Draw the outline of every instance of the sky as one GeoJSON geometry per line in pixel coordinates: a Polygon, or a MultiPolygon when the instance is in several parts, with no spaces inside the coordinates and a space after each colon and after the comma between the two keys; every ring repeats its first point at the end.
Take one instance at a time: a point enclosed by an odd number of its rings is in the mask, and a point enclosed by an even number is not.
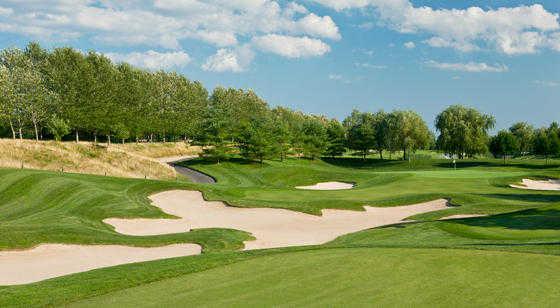
{"type": "Polygon", "coordinates": [[[303,0],[295,1],[241,0],[0,0],[0,48],[23,47],[30,41],[37,41],[47,48],[70,46],[83,51],[93,50],[105,54],[116,62],[126,62],[152,70],[162,69],[181,73],[193,80],[199,80],[209,89],[219,86],[252,89],[272,106],[280,105],[307,112],[342,119],[355,108],[365,111],[411,109],[420,113],[431,127],[436,114],[451,104],[464,104],[495,115],[498,129],[505,128],[517,121],[527,121],[539,127],[560,119],[560,0],[527,1],[517,0],[470,1],[462,0],[303,0]]]}

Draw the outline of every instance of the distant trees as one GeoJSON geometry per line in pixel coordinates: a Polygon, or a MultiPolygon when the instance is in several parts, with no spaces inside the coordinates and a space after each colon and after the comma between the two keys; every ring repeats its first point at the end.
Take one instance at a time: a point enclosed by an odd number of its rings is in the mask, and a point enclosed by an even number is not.
{"type": "Polygon", "coordinates": [[[370,150],[376,150],[379,154],[381,159],[383,159],[383,151],[386,150],[390,152],[403,151],[403,159],[407,159],[410,153],[427,147],[430,143],[431,134],[424,120],[416,113],[412,111],[403,111],[397,110],[390,113],[386,113],[382,111],[375,113],[361,112],[354,110],[343,122],[344,126],[347,130],[347,144],[349,148],[360,152],[364,159],[370,150]]]}
{"type": "Polygon", "coordinates": [[[490,115],[484,114],[475,109],[459,105],[454,105],[447,108],[436,117],[435,125],[440,134],[437,140],[437,148],[449,154],[454,155],[460,158],[471,157],[477,154],[483,154],[487,152],[488,136],[488,131],[495,126],[495,119],[490,115]]]}
{"type": "Polygon", "coordinates": [[[556,122],[546,128],[536,129],[524,122],[514,124],[506,131],[501,131],[490,140],[487,133],[494,125],[494,117],[460,105],[451,106],[438,115],[435,124],[439,134],[437,142],[420,115],[410,110],[363,112],[354,109],[342,122],[317,115],[311,115],[281,107],[272,108],[253,91],[219,87],[215,88],[210,94],[202,84],[172,72],[143,70],[124,63],[115,64],[103,55],[92,51],[85,53],[69,48],[42,49],[37,43],[31,43],[24,49],[5,49],[0,52],[0,134],[9,135],[15,139],[52,137],[58,141],[72,133],[77,142],[82,138],[97,142],[99,137],[107,142],[145,141],[190,140],[203,145],[205,156],[219,162],[233,155],[262,162],[267,159],[283,160],[289,155],[314,159],[324,156],[334,157],[344,155],[347,149],[357,152],[364,158],[375,150],[382,160],[385,153],[403,152],[403,159],[410,159],[418,149],[435,148],[461,158],[487,153],[488,148],[495,156],[522,155],[534,154],[548,157],[560,155],[560,127],[556,122]]]}

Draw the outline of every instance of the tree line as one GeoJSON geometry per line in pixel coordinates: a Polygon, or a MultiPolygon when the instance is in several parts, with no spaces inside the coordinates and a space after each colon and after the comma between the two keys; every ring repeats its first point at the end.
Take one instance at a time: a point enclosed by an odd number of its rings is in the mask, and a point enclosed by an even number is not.
{"type": "Polygon", "coordinates": [[[364,158],[375,152],[382,159],[396,152],[402,153],[402,159],[409,159],[418,149],[436,149],[458,158],[470,157],[491,152],[496,155],[533,154],[552,156],[560,154],[559,129],[556,123],[547,128],[535,129],[525,123],[515,124],[509,131],[501,131],[494,137],[488,136],[496,121],[492,116],[461,105],[450,106],[436,117],[437,138],[419,114],[410,110],[367,112],[354,110],[342,121],[319,115],[312,115],[282,107],[271,107],[253,91],[219,87],[209,93],[202,84],[172,72],[143,70],[124,63],[114,63],[103,55],[92,51],[84,53],[68,47],[46,50],[36,43],[31,43],[24,49],[11,48],[0,51],[0,134],[14,138],[57,139],[91,140],[95,142],[102,138],[108,144],[117,139],[121,142],[139,142],[187,140],[203,145],[205,156],[220,161],[237,154],[248,159],[261,161],[273,158],[283,160],[289,155],[307,157],[313,159],[323,156],[340,156],[350,150],[364,158]]]}

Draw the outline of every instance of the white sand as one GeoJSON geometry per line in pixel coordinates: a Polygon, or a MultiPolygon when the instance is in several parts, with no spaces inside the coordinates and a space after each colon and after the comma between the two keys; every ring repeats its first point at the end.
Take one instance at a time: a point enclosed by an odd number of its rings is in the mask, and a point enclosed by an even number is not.
{"type": "Polygon", "coordinates": [[[334,182],[323,182],[308,186],[298,186],[294,187],[297,189],[308,190],[341,190],[352,189],[354,186],[354,184],[341,182],[336,182],[332,181],[334,182]]]}
{"type": "Polygon", "coordinates": [[[550,179],[546,181],[542,181],[527,179],[523,179],[522,181],[522,185],[517,185],[513,184],[509,185],[514,188],[526,189],[531,190],[556,191],[560,191],[560,180],[554,180],[550,179]]]}
{"type": "Polygon", "coordinates": [[[201,246],[194,244],[179,244],[161,247],[147,248],[112,245],[74,245],[52,244],[42,244],[32,249],[16,251],[0,251],[0,285],[13,285],[31,283],[51,278],[90,270],[99,268],[131,263],[155,260],[176,257],[201,254],[201,246]]]}
{"type": "Polygon", "coordinates": [[[467,218],[480,217],[485,217],[489,215],[479,214],[455,214],[457,215],[452,215],[441,218],[440,220],[444,220],[459,219],[467,218]]]}
{"type": "Polygon", "coordinates": [[[155,194],[150,197],[155,205],[167,213],[182,218],[178,219],[106,219],[105,222],[114,226],[117,232],[130,235],[155,235],[184,232],[191,229],[208,228],[226,228],[246,231],[252,234],[257,240],[245,242],[245,250],[293,246],[322,244],[332,240],[341,235],[375,227],[397,223],[412,215],[433,211],[447,209],[447,201],[442,199],[415,205],[391,207],[375,207],[365,206],[363,211],[335,210],[331,209],[323,210],[322,217],[283,209],[261,208],[238,208],[228,206],[221,202],[209,202],[204,200],[201,193],[197,191],[174,190],[155,194]]]}

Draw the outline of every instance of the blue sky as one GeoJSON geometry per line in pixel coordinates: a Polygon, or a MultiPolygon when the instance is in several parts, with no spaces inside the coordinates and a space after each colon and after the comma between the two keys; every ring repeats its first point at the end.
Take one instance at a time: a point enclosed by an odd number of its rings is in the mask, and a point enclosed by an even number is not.
{"type": "Polygon", "coordinates": [[[318,113],[341,119],[354,108],[366,111],[401,109],[412,109],[420,112],[431,126],[437,113],[450,104],[460,103],[472,106],[495,115],[500,129],[516,121],[526,120],[538,126],[560,119],[560,1],[551,0],[541,1],[480,1],[360,0],[303,0],[294,2],[265,0],[125,0],[55,0],[51,1],[23,0],[3,0],[0,4],[0,47],[23,46],[30,40],[36,40],[48,47],[70,46],[86,51],[92,49],[106,54],[116,61],[125,61],[152,69],[176,70],[195,80],[200,80],[210,89],[218,85],[253,89],[272,105],[282,105],[312,113],[318,113]]]}

